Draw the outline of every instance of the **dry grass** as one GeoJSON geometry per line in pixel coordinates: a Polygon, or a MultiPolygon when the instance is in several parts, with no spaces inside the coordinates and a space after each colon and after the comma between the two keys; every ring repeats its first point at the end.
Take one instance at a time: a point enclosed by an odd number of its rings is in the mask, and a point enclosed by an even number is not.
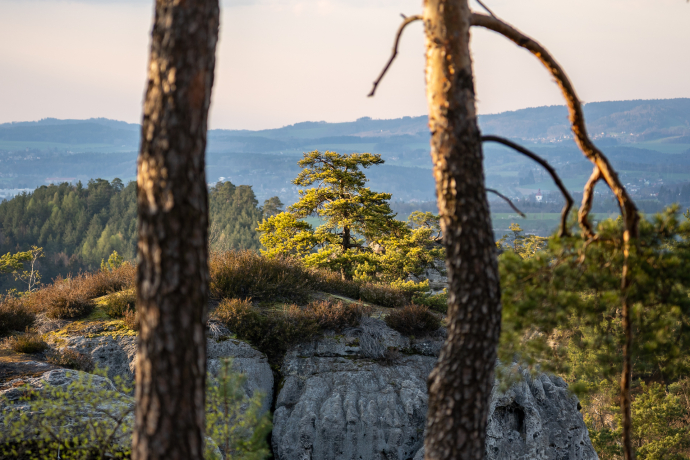
{"type": "Polygon", "coordinates": [[[252,251],[229,251],[212,255],[209,263],[210,271],[210,288],[212,296],[216,298],[233,298],[246,299],[250,298],[261,301],[283,300],[300,302],[306,300],[311,289],[311,280],[298,260],[277,258],[273,259],[266,258],[252,251]]]}
{"type": "Polygon", "coordinates": [[[35,320],[35,314],[24,307],[22,299],[11,296],[0,296],[0,337],[7,335],[13,331],[21,331],[32,326],[35,320]]]}
{"type": "Polygon", "coordinates": [[[409,304],[412,293],[382,283],[362,282],[351,280],[343,280],[340,274],[333,271],[323,269],[309,270],[309,275],[312,281],[312,286],[316,289],[321,291],[344,296],[368,302],[385,307],[394,308],[400,307],[409,304]]]}
{"type": "Polygon", "coordinates": [[[386,316],[385,321],[388,326],[403,334],[410,335],[425,334],[435,331],[441,327],[441,320],[430,311],[428,307],[419,305],[412,304],[401,308],[393,310],[386,316]]]}
{"type": "Polygon", "coordinates": [[[303,307],[295,305],[287,306],[280,310],[263,311],[252,305],[251,300],[231,299],[224,299],[213,313],[212,318],[224,324],[239,338],[251,343],[268,356],[271,362],[277,363],[290,346],[307,341],[327,329],[339,330],[344,328],[358,325],[362,317],[369,313],[370,309],[363,305],[323,301],[311,303],[303,307]]]}
{"type": "Polygon", "coordinates": [[[95,365],[90,355],[83,354],[71,349],[66,348],[61,350],[56,350],[49,353],[47,357],[48,362],[57,366],[81,371],[90,372],[94,370],[95,365]]]}
{"type": "Polygon", "coordinates": [[[126,263],[115,270],[81,274],[77,276],[65,278],[58,277],[52,284],[30,294],[24,301],[25,308],[34,312],[45,312],[49,318],[60,319],[76,319],[88,315],[94,309],[94,303],[92,299],[114,292],[129,288],[134,288],[136,276],[136,269],[132,264],[126,263]]]}
{"type": "Polygon", "coordinates": [[[19,353],[34,354],[43,352],[48,348],[48,344],[43,339],[41,335],[37,333],[27,331],[26,333],[10,337],[9,337],[2,342],[3,348],[7,348],[19,353]]]}
{"type": "Polygon", "coordinates": [[[132,310],[129,307],[124,311],[123,318],[124,323],[127,328],[134,331],[138,331],[140,329],[139,316],[137,312],[132,310]]]}

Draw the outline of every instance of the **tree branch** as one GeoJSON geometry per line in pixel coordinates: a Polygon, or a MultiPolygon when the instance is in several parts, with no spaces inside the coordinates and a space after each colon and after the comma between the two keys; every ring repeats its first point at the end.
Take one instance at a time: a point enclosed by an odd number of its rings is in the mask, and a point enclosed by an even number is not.
{"type": "Polygon", "coordinates": [[[495,142],[511,148],[535,161],[547,170],[563,195],[566,202],[561,213],[561,220],[560,224],[559,237],[570,235],[567,228],[567,217],[574,203],[572,198],[554,169],[550,164],[536,154],[521,146],[507,139],[496,136],[490,135],[481,137],[482,142],[495,142]]]}
{"type": "Polygon", "coordinates": [[[595,166],[593,171],[584,188],[582,203],[578,213],[578,221],[585,237],[589,239],[594,239],[596,236],[588,219],[589,212],[591,211],[593,200],[595,184],[603,177],[598,167],[595,166]]]}
{"type": "Polygon", "coordinates": [[[498,196],[507,202],[515,212],[517,212],[521,217],[526,218],[526,215],[515,206],[511,200],[494,189],[486,188],[485,190],[488,192],[496,194],[498,196]]]}
{"type": "Polygon", "coordinates": [[[480,0],[476,0],[479,5],[485,10],[493,17],[496,17],[492,11],[480,0]]]}
{"type": "Polygon", "coordinates": [[[368,98],[374,96],[376,90],[378,85],[388,70],[398,53],[398,47],[401,36],[404,29],[409,24],[418,20],[422,20],[422,16],[416,15],[415,16],[405,17],[398,29],[395,40],[391,55],[387,63],[373,84],[372,91],[368,94],[368,98]]]}
{"type": "Polygon", "coordinates": [[[606,157],[593,143],[587,134],[582,106],[570,81],[561,67],[545,48],[536,41],[495,17],[475,13],[471,14],[471,22],[473,26],[481,26],[503,35],[521,47],[526,49],[537,57],[555,79],[563,94],[568,108],[572,131],[576,142],[583,153],[600,170],[602,177],[617,198],[625,224],[625,228],[629,231],[631,237],[636,237],[638,233],[639,214],[635,205],[606,157]]]}

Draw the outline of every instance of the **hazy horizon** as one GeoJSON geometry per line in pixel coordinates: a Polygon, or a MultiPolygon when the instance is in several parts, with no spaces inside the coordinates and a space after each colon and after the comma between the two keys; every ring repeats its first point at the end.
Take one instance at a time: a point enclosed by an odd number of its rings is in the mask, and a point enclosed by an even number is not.
{"type": "MultiPolygon", "coordinates": [[[[367,116],[380,120],[427,114],[424,80],[424,41],[421,23],[409,26],[402,39],[399,56],[373,98],[365,97],[388,56],[402,12],[408,15],[421,13],[421,0],[248,0],[222,4],[221,33],[210,123],[212,129],[270,129],[305,121],[345,122],[367,116]]],[[[153,4],[153,0],[0,0],[0,123],[44,119],[83,119],[101,117],[135,123],[140,123],[153,4]]],[[[690,5],[680,0],[583,0],[577,3],[549,0],[490,0],[489,5],[497,15],[540,41],[561,63],[573,81],[580,97],[584,102],[690,97],[690,59],[679,59],[677,50],[690,49],[690,5]]],[[[531,107],[562,105],[561,95],[547,73],[531,55],[491,32],[473,29],[472,42],[479,114],[491,114],[531,107]]]]}

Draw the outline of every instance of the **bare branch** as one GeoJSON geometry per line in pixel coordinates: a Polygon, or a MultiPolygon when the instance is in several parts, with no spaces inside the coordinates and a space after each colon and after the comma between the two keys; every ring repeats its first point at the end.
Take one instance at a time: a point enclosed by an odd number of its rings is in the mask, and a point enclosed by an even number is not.
{"type": "Polygon", "coordinates": [[[388,70],[398,53],[398,47],[401,36],[404,29],[409,24],[418,20],[422,20],[422,16],[417,15],[408,17],[403,16],[404,20],[399,27],[397,31],[395,40],[391,55],[387,63],[373,84],[372,91],[368,94],[368,98],[374,96],[376,90],[378,85],[388,70]]]}
{"type": "Polygon", "coordinates": [[[526,218],[526,215],[516,207],[512,201],[507,197],[503,195],[494,189],[486,188],[485,190],[488,192],[493,193],[501,198],[507,202],[515,212],[517,212],[521,217],[526,218]]]}
{"type": "Polygon", "coordinates": [[[588,219],[589,212],[591,211],[594,193],[594,188],[596,184],[602,177],[601,172],[597,166],[595,166],[593,171],[584,188],[582,203],[578,213],[578,221],[585,237],[589,239],[594,239],[596,236],[588,219]]]}
{"type": "Polygon", "coordinates": [[[561,67],[545,48],[537,42],[509,25],[494,17],[481,14],[473,13],[471,17],[472,25],[484,27],[503,35],[521,47],[526,49],[537,57],[555,79],[563,94],[568,108],[572,131],[576,142],[583,153],[600,170],[602,177],[617,198],[625,224],[625,229],[629,231],[630,237],[636,237],[638,233],[639,214],[635,205],[606,157],[593,143],[587,134],[582,106],[570,81],[561,67]]]}
{"type": "Polygon", "coordinates": [[[496,17],[492,11],[480,0],[476,0],[479,5],[485,10],[493,17],[496,17]]]}
{"type": "Polygon", "coordinates": [[[511,148],[535,161],[547,170],[563,195],[566,202],[561,213],[561,220],[560,224],[559,237],[570,235],[567,228],[567,218],[574,202],[568,191],[552,166],[539,156],[525,148],[507,139],[501,137],[489,135],[490,136],[482,136],[481,140],[484,142],[495,142],[511,148]]]}

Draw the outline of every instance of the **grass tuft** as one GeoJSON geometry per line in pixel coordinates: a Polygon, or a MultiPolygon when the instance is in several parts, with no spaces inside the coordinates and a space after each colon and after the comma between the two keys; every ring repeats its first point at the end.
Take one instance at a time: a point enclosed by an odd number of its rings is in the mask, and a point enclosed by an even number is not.
{"type": "Polygon", "coordinates": [[[10,337],[4,340],[3,345],[4,348],[8,348],[18,353],[33,354],[40,353],[48,349],[48,344],[43,339],[41,335],[35,332],[31,332],[27,331],[26,333],[10,337]]]}
{"type": "Polygon", "coordinates": [[[405,335],[413,335],[429,333],[441,328],[441,321],[437,316],[430,312],[428,307],[420,305],[411,304],[401,308],[393,310],[390,313],[385,319],[386,324],[393,329],[405,335]]]}
{"type": "Polygon", "coordinates": [[[61,350],[55,350],[50,352],[47,357],[48,362],[57,366],[81,371],[90,372],[94,370],[95,364],[91,356],[75,351],[77,350],[66,348],[61,350]]]}
{"type": "Polygon", "coordinates": [[[5,336],[14,331],[21,331],[32,326],[35,320],[35,314],[24,307],[22,299],[7,295],[8,296],[0,296],[0,337],[5,336]]]}

